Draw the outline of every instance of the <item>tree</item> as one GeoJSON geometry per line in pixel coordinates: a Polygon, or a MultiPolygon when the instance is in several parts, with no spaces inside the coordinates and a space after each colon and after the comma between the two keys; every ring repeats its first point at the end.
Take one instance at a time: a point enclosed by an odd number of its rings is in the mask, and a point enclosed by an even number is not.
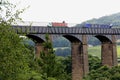
{"type": "Polygon", "coordinates": [[[90,71],[90,73],[83,79],[86,80],[120,80],[120,66],[115,66],[111,68],[110,68],[107,66],[103,66],[95,70],[90,71]]]}
{"type": "MultiPolygon", "coordinates": [[[[26,8],[20,9],[18,10],[16,5],[13,4],[6,0],[3,0],[0,4],[0,13],[1,11],[0,18],[0,22],[6,22],[11,25],[12,23],[16,23],[16,21],[22,21],[22,19],[18,16],[22,13],[23,13],[26,8]]],[[[28,7],[27,6],[27,8],[28,8],[28,7]]]]}
{"type": "Polygon", "coordinates": [[[21,39],[19,37],[15,32],[15,31],[12,30],[10,25],[5,22],[1,22],[3,23],[0,23],[0,79],[4,80],[5,78],[5,80],[10,79],[8,80],[13,80],[17,79],[23,75],[27,74],[29,70],[28,63],[27,59],[28,59],[27,57],[29,53],[29,50],[21,43],[21,39]]]}
{"type": "Polygon", "coordinates": [[[46,35],[46,40],[44,44],[43,43],[44,47],[44,52],[43,50],[40,54],[42,55],[40,55],[39,64],[41,67],[43,71],[42,73],[44,73],[42,74],[46,76],[47,77],[43,79],[45,80],[47,79],[54,80],[68,80],[67,77],[67,73],[65,71],[65,65],[63,65],[61,61],[63,60],[59,59],[58,59],[54,53],[54,51],[52,47],[52,44],[49,39],[49,35],[46,35]]]}
{"type": "Polygon", "coordinates": [[[23,43],[22,45],[22,40],[18,35],[18,33],[17,35],[13,29],[12,31],[12,28],[11,23],[18,19],[20,19],[19,16],[20,12],[21,14],[23,10],[21,11],[18,10],[14,11],[13,12],[15,13],[12,13],[13,7],[14,9],[16,5],[14,5],[8,2],[9,1],[4,1],[4,4],[1,3],[0,6],[0,13],[1,11],[0,20],[0,80],[20,80],[22,79],[27,80],[29,77],[29,63],[28,59],[29,51],[24,45],[23,43]]]}
{"type": "Polygon", "coordinates": [[[95,70],[101,67],[102,65],[101,66],[101,61],[97,56],[93,56],[89,54],[88,56],[89,64],[89,70],[92,71],[90,70],[95,70]]]}

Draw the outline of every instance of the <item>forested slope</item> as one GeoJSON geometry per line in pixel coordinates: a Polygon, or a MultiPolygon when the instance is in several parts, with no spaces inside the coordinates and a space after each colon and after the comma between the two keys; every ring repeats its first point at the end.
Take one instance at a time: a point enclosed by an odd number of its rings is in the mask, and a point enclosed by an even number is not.
{"type": "Polygon", "coordinates": [[[120,12],[118,13],[117,13],[109,15],[104,16],[99,18],[95,18],[88,20],[76,25],[77,26],[82,26],[80,25],[86,23],[97,24],[112,24],[116,26],[116,24],[119,28],[120,24],[120,12]]]}

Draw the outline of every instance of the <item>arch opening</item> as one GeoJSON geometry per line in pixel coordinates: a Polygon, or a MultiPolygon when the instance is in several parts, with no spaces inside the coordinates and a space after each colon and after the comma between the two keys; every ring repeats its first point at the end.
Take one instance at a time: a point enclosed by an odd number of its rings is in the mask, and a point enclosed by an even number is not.
{"type": "Polygon", "coordinates": [[[90,72],[91,70],[99,68],[101,65],[101,41],[96,37],[91,37],[89,38],[88,39],[88,53],[89,67],[90,72]]]}
{"type": "Polygon", "coordinates": [[[25,36],[27,36],[27,37],[31,39],[35,42],[39,43],[43,43],[45,41],[39,37],[35,35],[30,34],[25,36]]]}
{"type": "Polygon", "coordinates": [[[58,56],[67,57],[67,56],[71,56],[71,45],[70,41],[63,37],[59,37],[57,38],[56,38],[52,41],[54,50],[55,50],[55,54],[58,56]]]}
{"type": "MultiPolygon", "coordinates": [[[[82,43],[78,38],[77,38],[71,35],[63,35],[63,37],[60,37],[56,40],[58,40],[63,39],[68,41],[69,42],[69,46],[68,46],[70,50],[69,56],[70,54],[71,58],[69,57],[68,57],[70,62],[68,67],[68,63],[67,66],[66,70],[69,69],[68,72],[70,73],[72,80],[75,80],[82,79],[83,75],[84,75],[84,71],[83,67],[84,63],[83,61],[83,57],[82,52],[83,54],[82,50],[83,52],[82,48],[83,50],[82,43]]],[[[61,43],[66,47],[68,47],[64,45],[67,43],[63,43],[62,40],[61,41],[60,43],[61,43]]],[[[63,49],[59,50],[61,53],[62,50],[63,49]]],[[[60,49],[62,46],[60,45],[60,49]]],[[[59,43],[58,41],[57,44],[59,44],[59,43]]],[[[66,49],[67,51],[69,50],[67,49],[66,49]]]]}
{"type": "Polygon", "coordinates": [[[99,35],[95,35],[97,36],[90,37],[88,40],[88,51],[90,55],[91,53],[91,55],[99,57],[101,60],[101,50],[102,44],[106,44],[104,43],[109,44],[113,43],[112,42],[110,39],[105,36],[99,35]]]}
{"type": "MultiPolygon", "coordinates": [[[[60,37],[55,37],[54,39],[54,36],[52,41],[53,45],[53,48],[57,57],[57,59],[64,59],[62,61],[62,62],[66,67],[65,68],[65,72],[70,76],[68,77],[72,78],[71,74],[72,72],[72,67],[71,63],[72,65],[71,54],[71,42],[69,40],[62,36],[58,36],[60,37]]],[[[62,60],[60,60],[60,61],[61,61],[62,60]]]]}
{"type": "MultiPolygon", "coordinates": [[[[116,65],[116,60],[115,62],[116,58],[116,53],[115,48],[114,44],[115,45],[107,36],[98,35],[94,36],[95,37],[102,43],[95,48],[96,49],[98,49],[93,51],[97,53],[95,55],[98,53],[99,53],[97,56],[101,59],[101,63],[102,65],[106,65],[111,67],[115,65],[116,65]],[[96,52],[98,51],[98,50],[102,52],[96,52]],[[99,46],[99,47],[98,48],[98,46],[99,46]],[[98,56],[98,55],[99,55],[100,56],[98,56]]],[[[113,40],[112,36],[111,37],[113,40]]],[[[89,53],[90,53],[90,52],[89,51],[89,53]]]]}

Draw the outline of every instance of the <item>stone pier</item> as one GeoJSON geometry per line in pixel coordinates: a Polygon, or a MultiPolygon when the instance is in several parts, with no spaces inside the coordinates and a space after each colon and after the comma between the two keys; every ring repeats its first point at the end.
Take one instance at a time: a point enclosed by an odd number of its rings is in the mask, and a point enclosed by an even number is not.
{"type": "Polygon", "coordinates": [[[117,56],[116,43],[116,39],[114,35],[112,35],[112,41],[110,42],[111,41],[102,42],[101,49],[101,55],[102,65],[106,65],[110,67],[117,65],[117,56]]]}
{"type": "Polygon", "coordinates": [[[87,39],[85,35],[83,35],[82,39],[83,37],[83,43],[79,42],[72,42],[72,46],[71,44],[72,48],[72,80],[82,80],[83,76],[87,74],[89,70],[88,64],[88,60],[87,45],[87,39]]]}
{"type": "Polygon", "coordinates": [[[36,43],[35,46],[35,51],[36,57],[40,58],[38,57],[40,57],[40,53],[43,49],[43,44],[41,43],[36,43]]]}

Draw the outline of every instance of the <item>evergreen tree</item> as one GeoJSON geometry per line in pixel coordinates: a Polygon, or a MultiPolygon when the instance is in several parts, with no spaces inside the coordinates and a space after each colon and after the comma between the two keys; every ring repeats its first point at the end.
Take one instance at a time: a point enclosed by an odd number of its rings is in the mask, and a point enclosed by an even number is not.
{"type": "Polygon", "coordinates": [[[44,51],[43,51],[39,54],[42,54],[40,56],[39,63],[42,69],[44,74],[42,74],[46,76],[47,77],[43,79],[47,80],[45,79],[50,80],[48,79],[53,80],[69,80],[71,79],[67,79],[67,73],[65,71],[65,65],[63,65],[61,61],[63,60],[58,59],[54,53],[54,51],[52,45],[52,44],[49,39],[49,35],[47,33],[46,38],[46,40],[44,44],[43,43],[44,47],[44,51]]]}

